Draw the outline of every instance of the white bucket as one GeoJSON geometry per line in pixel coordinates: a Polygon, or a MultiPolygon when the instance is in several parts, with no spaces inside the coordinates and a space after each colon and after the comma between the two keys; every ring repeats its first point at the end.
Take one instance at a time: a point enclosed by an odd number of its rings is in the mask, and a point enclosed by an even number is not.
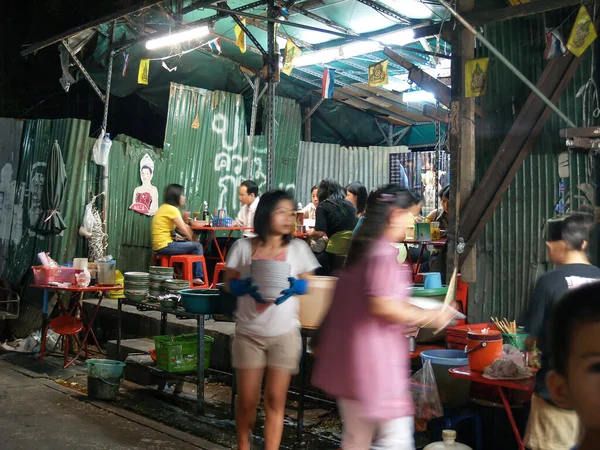
{"type": "Polygon", "coordinates": [[[332,301],[338,278],[334,277],[318,276],[313,276],[309,278],[309,290],[306,295],[298,296],[300,305],[299,310],[299,317],[302,327],[307,328],[318,328],[328,311],[332,301]]]}

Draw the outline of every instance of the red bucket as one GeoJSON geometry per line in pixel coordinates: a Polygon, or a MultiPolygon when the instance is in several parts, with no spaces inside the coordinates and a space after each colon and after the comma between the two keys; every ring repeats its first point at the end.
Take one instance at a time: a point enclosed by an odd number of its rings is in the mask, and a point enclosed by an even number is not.
{"type": "Polygon", "coordinates": [[[502,345],[503,347],[502,334],[498,331],[490,330],[485,333],[481,331],[470,331],[467,336],[467,352],[470,367],[472,371],[483,372],[484,368],[492,364],[497,359],[502,358],[502,345]]]}

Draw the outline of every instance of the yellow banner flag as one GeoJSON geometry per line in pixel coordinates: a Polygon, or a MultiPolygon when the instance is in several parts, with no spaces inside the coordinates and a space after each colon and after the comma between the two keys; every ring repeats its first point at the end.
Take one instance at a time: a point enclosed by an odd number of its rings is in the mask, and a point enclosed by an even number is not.
{"type": "Polygon", "coordinates": [[[289,76],[294,68],[294,61],[298,56],[302,54],[302,52],[298,46],[290,39],[288,39],[284,51],[284,65],[281,71],[289,76]]]}
{"type": "MultiPolygon", "coordinates": [[[[240,49],[241,53],[245,53],[246,51],[246,36],[244,32],[240,26],[235,24],[234,31],[236,39],[236,46],[240,49]]],[[[242,18],[242,22],[245,26],[246,24],[246,20],[242,18]]]]}
{"type": "Polygon", "coordinates": [[[485,94],[487,85],[487,73],[489,62],[489,57],[476,59],[465,61],[465,97],[477,97],[485,94]]]}
{"type": "Polygon", "coordinates": [[[147,59],[140,60],[138,75],[138,84],[143,84],[147,85],[148,84],[149,74],[149,67],[150,61],[151,60],[147,59]]]}
{"type": "Polygon", "coordinates": [[[581,6],[578,13],[572,30],[566,46],[575,56],[581,56],[591,43],[597,38],[597,34],[595,30],[594,25],[585,7],[586,6],[581,6]]]}
{"type": "Polygon", "coordinates": [[[369,86],[382,86],[388,84],[388,61],[387,59],[381,62],[368,66],[368,82],[369,86]]]}

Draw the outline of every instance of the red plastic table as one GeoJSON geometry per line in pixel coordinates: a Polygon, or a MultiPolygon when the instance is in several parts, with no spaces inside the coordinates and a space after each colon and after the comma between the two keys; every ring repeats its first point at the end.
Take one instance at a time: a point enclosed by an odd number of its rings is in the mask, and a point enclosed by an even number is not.
{"type": "MultiPolygon", "coordinates": [[[[41,289],[45,290],[44,301],[46,304],[48,296],[47,292],[51,290],[57,294],[59,308],[64,316],[73,316],[76,311],[80,310],[80,316],[84,325],[85,333],[82,342],[86,342],[90,334],[95,344],[102,353],[104,353],[97,339],[93,330],[93,324],[99,311],[101,303],[106,293],[105,292],[123,289],[123,286],[93,286],[82,288],[76,286],[62,287],[55,285],[44,285],[32,284],[31,288],[41,289]],[[99,292],[98,302],[92,316],[88,319],[81,304],[82,294],[86,292],[99,292]],[[73,306],[68,310],[63,306],[62,297],[63,292],[69,292],[73,301],[73,306]]],[[[44,330],[47,323],[42,323],[42,333],[44,330]]],[[[48,307],[44,304],[44,312],[48,307]]]]}
{"type": "Polygon", "coordinates": [[[406,248],[407,256],[407,260],[411,265],[413,272],[413,280],[415,279],[418,273],[420,266],[423,253],[426,246],[431,245],[435,247],[444,247],[448,239],[442,239],[434,241],[417,241],[413,239],[406,239],[402,242],[406,248]],[[408,246],[410,244],[417,245],[421,246],[419,255],[416,263],[413,263],[408,246]]]}
{"type": "Polygon", "coordinates": [[[469,380],[476,383],[484,384],[494,386],[501,398],[507,415],[511,424],[518,446],[519,450],[525,450],[523,439],[520,434],[518,429],[509,403],[503,389],[512,389],[524,391],[532,394],[535,382],[535,376],[524,380],[492,380],[483,377],[481,373],[471,371],[469,366],[463,366],[449,369],[450,376],[461,379],[469,380]]]}
{"type": "Polygon", "coordinates": [[[193,226],[192,224],[191,229],[195,231],[208,231],[210,234],[210,238],[206,242],[204,246],[204,253],[206,253],[207,248],[210,241],[214,242],[221,261],[223,263],[225,263],[226,249],[227,244],[231,238],[233,231],[242,231],[253,230],[249,227],[222,227],[200,226],[193,226]],[[225,244],[225,252],[220,248],[215,232],[217,231],[228,231],[229,233],[227,240],[225,244]]]}

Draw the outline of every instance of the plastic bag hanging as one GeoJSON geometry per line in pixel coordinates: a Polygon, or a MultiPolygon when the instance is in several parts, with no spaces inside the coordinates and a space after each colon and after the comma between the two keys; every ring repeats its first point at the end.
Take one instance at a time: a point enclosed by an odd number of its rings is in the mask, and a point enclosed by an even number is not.
{"type": "Polygon", "coordinates": [[[79,234],[84,237],[89,239],[92,236],[94,227],[94,218],[92,209],[96,198],[95,196],[85,207],[84,215],[81,227],[79,229],[79,234]]]}

